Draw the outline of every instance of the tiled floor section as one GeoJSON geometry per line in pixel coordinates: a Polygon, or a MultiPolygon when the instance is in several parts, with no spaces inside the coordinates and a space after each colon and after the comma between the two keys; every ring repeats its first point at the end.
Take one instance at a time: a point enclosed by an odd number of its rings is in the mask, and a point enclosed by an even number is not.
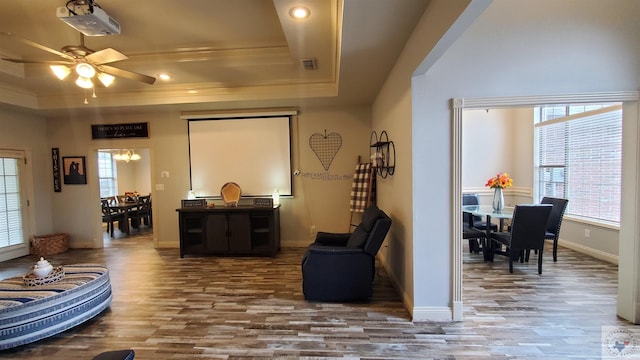
{"type": "MultiPolygon", "coordinates": [[[[494,263],[484,263],[481,255],[464,253],[464,321],[447,323],[413,323],[383,270],[378,271],[373,298],[370,302],[346,304],[306,302],[301,293],[300,259],[304,250],[285,248],[276,258],[251,258],[194,257],[179,259],[178,249],[153,249],[150,236],[145,234],[111,241],[101,250],[74,250],[48,258],[54,265],[87,262],[105,263],[110,269],[114,298],[110,309],[91,321],[50,339],[0,353],[0,359],[90,359],[101,351],[129,348],[136,349],[136,359],[269,359],[273,358],[418,359],[600,359],[602,352],[602,325],[635,331],[636,327],[616,317],[617,267],[562,248],[557,263],[553,263],[548,250],[541,277],[537,274],[535,256],[530,264],[516,264],[514,274],[509,274],[506,260],[499,256],[494,263]]],[[[0,279],[22,274],[35,259],[28,257],[0,263],[0,279]]]]}

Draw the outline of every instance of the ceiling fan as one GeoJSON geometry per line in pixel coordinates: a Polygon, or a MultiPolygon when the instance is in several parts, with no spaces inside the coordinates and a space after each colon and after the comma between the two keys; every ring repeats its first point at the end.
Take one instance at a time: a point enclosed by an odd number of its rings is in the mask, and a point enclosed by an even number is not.
{"type": "Polygon", "coordinates": [[[22,43],[59,56],[64,60],[43,61],[35,60],[9,58],[1,57],[2,60],[18,63],[48,64],[56,76],[62,80],[74,69],[79,76],[75,83],[82,88],[89,89],[94,87],[92,80],[96,75],[104,87],[108,87],[113,81],[116,76],[149,84],[153,84],[157,80],[153,77],[107,65],[116,62],[128,59],[128,57],[120,52],[112,48],[108,48],[97,51],[87,48],[84,43],[84,34],[80,33],[80,45],[69,45],[62,47],[60,51],[55,50],[27,39],[22,38],[12,33],[4,32],[0,32],[0,35],[11,38],[22,43]]]}

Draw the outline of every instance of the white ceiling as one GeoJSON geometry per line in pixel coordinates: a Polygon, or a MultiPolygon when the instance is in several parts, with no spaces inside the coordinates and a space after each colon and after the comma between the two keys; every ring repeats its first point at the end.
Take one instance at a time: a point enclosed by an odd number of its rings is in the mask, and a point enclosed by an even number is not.
{"type": "MultiPolygon", "coordinates": [[[[147,106],[166,106],[180,110],[251,107],[255,105],[298,106],[303,103],[334,104],[368,104],[372,102],[429,1],[425,0],[194,0],[185,1],[165,0],[97,0],[98,4],[121,24],[121,33],[117,35],[85,38],[85,46],[96,51],[111,47],[127,55],[129,59],[112,64],[120,68],[152,76],[162,73],[169,73],[173,79],[166,82],[158,80],[152,86],[119,77],[109,88],[97,87],[95,100],[88,91],[89,105],[84,105],[85,91],[75,85],[71,76],[62,81],[54,77],[46,64],[16,64],[0,59],[0,103],[45,112],[69,109],[98,108],[102,110],[143,108],[147,106]],[[312,11],[307,20],[295,20],[287,14],[293,5],[304,5],[312,11]],[[318,69],[304,70],[301,59],[316,58],[318,69]]],[[[58,51],[65,45],[80,44],[80,34],[56,17],[56,8],[65,6],[65,0],[2,0],[0,4],[0,32],[8,32],[58,51]]],[[[0,36],[0,56],[32,60],[59,60],[56,55],[24,44],[8,36],[0,36]]]]}

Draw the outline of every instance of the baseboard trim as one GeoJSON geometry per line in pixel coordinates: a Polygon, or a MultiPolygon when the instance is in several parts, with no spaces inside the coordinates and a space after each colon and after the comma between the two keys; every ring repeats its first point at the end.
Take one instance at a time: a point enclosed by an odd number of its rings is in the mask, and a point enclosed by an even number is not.
{"type": "Polygon", "coordinates": [[[619,260],[619,256],[615,255],[595,249],[579,244],[560,239],[559,238],[558,245],[575,251],[581,253],[588,255],[597,259],[605,261],[613,264],[618,265],[619,260]]]}
{"type": "Polygon", "coordinates": [[[453,303],[453,307],[452,320],[455,321],[463,321],[463,302],[461,301],[454,301],[453,303]]]}
{"type": "Polygon", "coordinates": [[[453,317],[452,309],[448,307],[413,307],[413,315],[412,322],[448,322],[452,321],[453,317]]]}
{"type": "Polygon", "coordinates": [[[309,246],[312,242],[310,241],[301,241],[297,240],[299,241],[291,241],[281,242],[281,247],[286,248],[305,248],[309,246]]]}
{"type": "Polygon", "coordinates": [[[157,244],[157,248],[180,248],[180,244],[175,242],[172,242],[167,241],[163,242],[158,242],[157,244]]]}
{"type": "MultiPolygon", "coordinates": [[[[454,318],[454,312],[452,308],[446,307],[414,307],[413,303],[413,299],[410,298],[406,291],[404,291],[394,273],[390,271],[388,263],[384,257],[378,255],[377,260],[387,273],[393,286],[401,297],[405,308],[410,314],[412,322],[451,322],[454,318]]],[[[462,303],[454,304],[457,308],[455,313],[462,317],[462,303]]],[[[457,322],[462,320],[461,317],[457,322]]]]}
{"type": "Polygon", "coordinates": [[[400,285],[400,283],[394,273],[390,271],[389,265],[385,258],[379,253],[377,257],[377,260],[379,263],[385,270],[391,282],[393,287],[395,288],[397,293],[401,296],[404,307],[409,312],[411,317],[413,318],[413,301],[403,289],[400,285]]]}

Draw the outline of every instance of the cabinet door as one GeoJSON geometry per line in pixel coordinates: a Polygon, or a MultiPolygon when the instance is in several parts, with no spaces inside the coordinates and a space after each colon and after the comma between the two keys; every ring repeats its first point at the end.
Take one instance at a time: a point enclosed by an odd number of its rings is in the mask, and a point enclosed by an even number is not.
{"type": "Polygon", "coordinates": [[[228,239],[227,235],[228,231],[227,224],[227,218],[226,214],[223,213],[219,214],[209,214],[207,217],[206,246],[206,252],[218,253],[225,252],[229,249],[228,244],[228,239]]]}
{"type": "Polygon", "coordinates": [[[228,221],[229,227],[229,252],[239,254],[249,254],[251,251],[251,228],[250,217],[248,213],[229,213],[228,221]]]}
{"type": "Polygon", "coordinates": [[[205,216],[201,214],[190,214],[180,213],[180,256],[182,257],[186,254],[195,254],[202,253],[205,248],[205,216]]]}
{"type": "Polygon", "coordinates": [[[251,233],[252,251],[255,253],[261,253],[266,254],[271,253],[275,246],[274,244],[273,221],[273,217],[271,214],[263,212],[257,212],[251,215],[251,225],[252,235],[251,233]]]}

